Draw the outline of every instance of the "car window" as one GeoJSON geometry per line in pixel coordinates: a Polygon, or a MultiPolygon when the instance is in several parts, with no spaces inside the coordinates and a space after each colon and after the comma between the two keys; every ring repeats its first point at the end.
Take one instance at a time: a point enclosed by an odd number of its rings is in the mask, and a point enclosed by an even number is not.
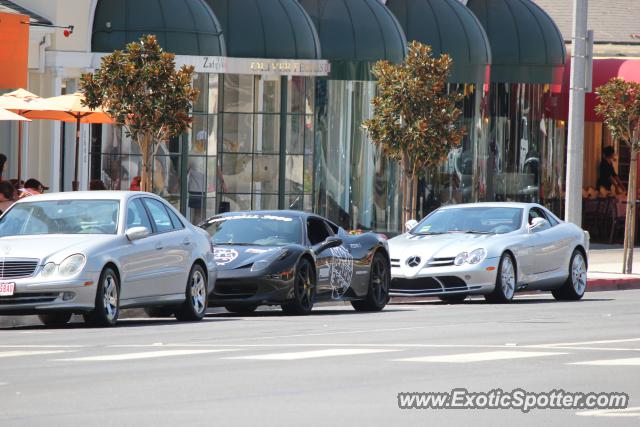
{"type": "Polygon", "coordinates": [[[156,200],[146,198],[145,203],[151,215],[151,217],[156,227],[156,232],[161,233],[173,230],[173,226],[171,220],[167,211],[162,203],[156,200]]]}
{"type": "Polygon", "coordinates": [[[142,200],[138,198],[133,200],[129,202],[127,210],[127,229],[138,227],[145,227],[151,232],[153,231],[148,215],[142,204],[142,200]]]}
{"type": "Polygon", "coordinates": [[[339,227],[336,225],[328,221],[326,221],[327,224],[330,229],[333,233],[335,235],[337,235],[339,232],[339,227]]]}
{"type": "Polygon", "coordinates": [[[528,220],[529,224],[532,224],[533,219],[536,218],[542,218],[548,221],[547,217],[541,209],[535,207],[530,209],[529,214],[528,220]]]}
{"type": "Polygon", "coordinates": [[[329,229],[324,221],[318,218],[311,217],[307,219],[307,232],[309,240],[312,245],[318,244],[324,241],[331,235],[329,229]]]}
{"type": "Polygon", "coordinates": [[[173,210],[168,207],[165,207],[170,217],[171,222],[174,229],[184,229],[184,225],[182,221],[179,218],[173,211],[173,210]]]}

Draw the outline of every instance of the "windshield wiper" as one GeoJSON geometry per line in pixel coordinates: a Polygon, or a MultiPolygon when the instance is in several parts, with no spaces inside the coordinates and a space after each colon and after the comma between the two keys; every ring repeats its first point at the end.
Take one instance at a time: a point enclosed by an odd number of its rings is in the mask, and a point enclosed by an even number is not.
{"type": "Polygon", "coordinates": [[[421,233],[415,233],[415,235],[436,235],[445,234],[448,232],[425,232],[421,233]]]}

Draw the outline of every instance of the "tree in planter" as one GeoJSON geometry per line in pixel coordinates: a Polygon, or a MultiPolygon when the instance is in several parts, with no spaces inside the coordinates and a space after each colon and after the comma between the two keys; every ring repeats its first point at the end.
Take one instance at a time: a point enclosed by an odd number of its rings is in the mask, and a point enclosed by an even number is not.
{"type": "Polygon", "coordinates": [[[631,148],[631,154],[627,197],[623,263],[623,273],[628,274],[632,273],[633,255],[633,248],[635,240],[637,164],[637,160],[640,149],[640,84],[635,82],[628,82],[620,78],[614,78],[597,89],[599,103],[595,111],[603,117],[613,139],[623,141],[631,148]]]}
{"type": "Polygon", "coordinates": [[[142,155],[141,191],[152,191],[151,168],[155,141],[168,142],[171,138],[179,135],[188,129],[192,120],[188,113],[199,92],[191,87],[194,67],[190,66],[183,66],[177,71],[174,59],[176,55],[164,51],[153,35],[145,35],[137,42],[128,43],[124,51],[117,50],[102,58],[100,68],[93,73],[82,74],[80,87],[85,96],[87,105],[92,108],[100,106],[108,112],[118,125],[123,126],[127,135],[139,145],[142,155]]]}
{"type": "Polygon", "coordinates": [[[378,80],[378,94],[373,100],[374,113],[372,118],[363,122],[363,126],[367,131],[373,142],[382,148],[383,155],[399,162],[402,169],[403,223],[412,218],[417,198],[417,178],[424,175],[427,171],[439,165],[447,156],[450,151],[460,143],[464,130],[457,127],[456,122],[461,112],[455,105],[462,97],[458,94],[447,94],[446,89],[446,80],[453,60],[445,53],[438,58],[433,57],[429,46],[414,41],[410,43],[406,60],[401,64],[393,64],[387,61],[379,61],[372,67],[372,73],[378,80]]]}

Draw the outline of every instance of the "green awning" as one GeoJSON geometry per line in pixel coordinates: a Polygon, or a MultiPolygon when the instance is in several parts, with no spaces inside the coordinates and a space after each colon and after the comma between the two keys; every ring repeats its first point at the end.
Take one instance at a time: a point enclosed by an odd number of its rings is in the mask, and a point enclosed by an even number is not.
{"type": "Polygon", "coordinates": [[[320,59],[320,43],[311,19],[296,0],[205,0],[218,18],[224,32],[228,56],[240,58],[301,59],[320,59]]]}
{"type": "Polygon", "coordinates": [[[351,80],[374,80],[369,69],[377,60],[387,60],[397,63],[402,62],[406,55],[406,40],[402,28],[391,12],[378,0],[299,0],[315,24],[322,47],[322,58],[331,61],[331,73],[328,79],[351,80]]]}
{"type": "Polygon", "coordinates": [[[215,16],[204,0],[98,0],[94,17],[92,33],[92,52],[111,52],[117,49],[123,49],[127,43],[138,41],[140,37],[146,34],[155,34],[161,46],[167,51],[181,55],[212,56],[226,56],[225,45],[220,26],[215,16]]]}
{"type": "Polygon", "coordinates": [[[467,7],[476,15],[483,26],[489,39],[492,52],[491,81],[507,83],[554,83],[561,74],[565,61],[566,53],[563,38],[555,23],[546,12],[530,0],[468,0],[467,7]]]}
{"type": "Polygon", "coordinates": [[[387,0],[386,5],[394,14],[402,26],[408,41],[417,41],[431,46],[434,57],[446,53],[452,57],[453,63],[449,81],[456,83],[475,83],[484,82],[487,68],[491,61],[491,48],[486,34],[482,26],[473,13],[457,0],[387,0]]]}

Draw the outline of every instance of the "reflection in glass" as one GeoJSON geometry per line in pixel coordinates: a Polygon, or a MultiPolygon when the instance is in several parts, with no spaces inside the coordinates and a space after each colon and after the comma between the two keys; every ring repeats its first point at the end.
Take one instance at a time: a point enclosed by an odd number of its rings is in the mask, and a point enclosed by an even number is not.
{"type": "Polygon", "coordinates": [[[222,156],[222,167],[221,165],[223,180],[228,193],[251,193],[252,173],[252,154],[240,154],[224,153],[222,156]]]}
{"type": "Polygon", "coordinates": [[[305,141],[304,137],[305,125],[305,116],[301,115],[289,115],[287,118],[287,137],[286,141],[288,154],[300,154],[304,153],[304,147],[305,141]]]}
{"type": "Polygon", "coordinates": [[[223,112],[235,112],[252,113],[254,110],[254,83],[255,77],[251,75],[227,74],[223,76],[224,85],[223,108],[223,112]]]}
{"type": "Polygon", "coordinates": [[[193,88],[198,91],[198,95],[193,105],[193,113],[203,113],[207,112],[207,102],[208,98],[207,94],[208,80],[208,74],[200,73],[195,73],[193,80],[193,88]]]}
{"type": "Polygon", "coordinates": [[[279,188],[279,156],[275,155],[254,155],[253,162],[253,192],[258,193],[262,192],[273,193],[278,193],[279,188]]]}
{"type": "MultiPolygon", "coordinates": [[[[219,78],[217,74],[209,74],[208,97],[208,105],[207,112],[210,114],[216,114],[218,111],[218,102],[219,82],[219,78]]],[[[201,96],[206,96],[202,92],[201,96]]]]}
{"type": "Polygon", "coordinates": [[[223,113],[223,150],[226,152],[239,152],[250,153],[252,150],[253,136],[253,120],[255,116],[252,114],[243,114],[223,113]]]}
{"type": "Polygon", "coordinates": [[[269,194],[259,193],[253,195],[252,209],[257,210],[278,210],[278,194],[269,194]]]}
{"type": "Polygon", "coordinates": [[[281,101],[280,97],[281,93],[281,86],[280,78],[276,78],[268,81],[266,77],[260,77],[259,84],[258,112],[271,113],[279,113],[281,101]]]}
{"type": "Polygon", "coordinates": [[[304,156],[300,155],[286,155],[286,166],[285,189],[285,193],[302,193],[304,190],[304,156]]]}
{"type": "Polygon", "coordinates": [[[220,207],[220,212],[251,210],[251,194],[226,194],[221,198],[220,207]]]}
{"type": "Polygon", "coordinates": [[[255,135],[256,135],[255,149],[254,151],[258,153],[279,153],[280,137],[280,115],[264,114],[257,114],[254,119],[256,127],[255,135]]]}
{"type": "Polygon", "coordinates": [[[302,114],[306,113],[305,82],[305,78],[300,76],[293,76],[288,79],[287,113],[302,114]]]}

